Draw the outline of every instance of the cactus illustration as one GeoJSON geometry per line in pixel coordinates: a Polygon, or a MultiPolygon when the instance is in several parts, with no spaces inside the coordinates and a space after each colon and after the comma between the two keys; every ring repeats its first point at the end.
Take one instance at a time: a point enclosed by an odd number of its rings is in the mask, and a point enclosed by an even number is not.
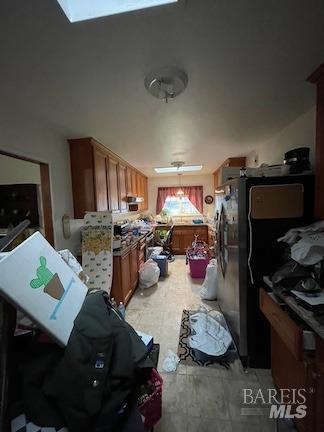
{"type": "Polygon", "coordinates": [[[48,284],[53,278],[54,274],[47,268],[46,267],[47,262],[45,257],[41,256],[39,260],[40,260],[40,265],[37,269],[36,274],[37,274],[37,278],[33,279],[30,283],[31,288],[35,289],[48,285],[48,284]]]}

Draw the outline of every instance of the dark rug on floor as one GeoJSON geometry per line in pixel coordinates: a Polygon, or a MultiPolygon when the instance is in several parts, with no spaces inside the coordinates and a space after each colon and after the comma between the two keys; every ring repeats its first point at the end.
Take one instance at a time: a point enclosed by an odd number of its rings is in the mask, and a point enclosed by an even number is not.
{"type": "Polygon", "coordinates": [[[230,347],[228,352],[223,355],[218,357],[216,361],[202,361],[196,358],[194,350],[189,346],[188,337],[192,334],[191,331],[189,319],[190,315],[196,312],[196,311],[183,310],[181,322],[181,326],[180,330],[178,350],[178,356],[180,359],[180,363],[192,366],[219,367],[220,365],[226,368],[229,368],[231,362],[238,358],[237,352],[232,352],[230,347]]]}

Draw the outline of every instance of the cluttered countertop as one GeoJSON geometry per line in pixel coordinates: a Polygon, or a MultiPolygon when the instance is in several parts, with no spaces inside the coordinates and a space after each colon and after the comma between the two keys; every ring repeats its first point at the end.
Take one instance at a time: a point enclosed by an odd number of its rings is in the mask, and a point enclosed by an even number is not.
{"type": "Polygon", "coordinates": [[[160,223],[155,221],[141,220],[137,220],[130,222],[125,220],[123,223],[119,223],[114,226],[114,249],[113,256],[121,256],[125,254],[136,244],[144,238],[148,241],[153,238],[155,230],[167,230],[171,228],[171,226],[178,227],[205,227],[214,231],[216,230],[212,223],[208,221],[204,221],[200,223],[196,223],[192,221],[174,221],[171,223],[160,223]]]}
{"type": "Polygon", "coordinates": [[[125,221],[114,225],[114,231],[113,254],[115,256],[121,256],[127,253],[130,249],[136,245],[142,240],[148,241],[153,238],[153,228],[151,222],[143,220],[135,220],[131,222],[125,221]]]}
{"type": "Polygon", "coordinates": [[[136,244],[138,244],[139,241],[151,234],[151,232],[147,232],[149,233],[145,233],[134,236],[132,238],[129,242],[130,243],[126,244],[119,248],[114,250],[113,252],[113,256],[121,256],[125,254],[136,244]]]}

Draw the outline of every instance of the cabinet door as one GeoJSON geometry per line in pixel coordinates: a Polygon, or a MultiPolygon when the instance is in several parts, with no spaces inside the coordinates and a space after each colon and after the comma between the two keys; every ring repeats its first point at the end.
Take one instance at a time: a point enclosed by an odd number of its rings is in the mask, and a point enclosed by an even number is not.
{"type": "Polygon", "coordinates": [[[132,194],[133,196],[137,196],[137,179],[136,172],[135,170],[131,170],[131,176],[132,190],[132,194]]]}
{"type": "Polygon", "coordinates": [[[141,197],[141,175],[138,173],[136,173],[136,188],[137,196],[140,197],[141,197]]]}
{"type": "Polygon", "coordinates": [[[131,289],[133,290],[136,288],[138,280],[138,251],[137,244],[133,246],[132,247],[130,253],[130,279],[131,289]]]}
{"type": "Polygon", "coordinates": [[[203,227],[198,228],[194,230],[194,234],[199,235],[198,240],[208,242],[208,228],[207,226],[203,226],[203,227]]]}
{"type": "Polygon", "coordinates": [[[118,162],[115,160],[111,158],[107,158],[108,169],[109,189],[109,208],[112,212],[116,212],[115,213],[119,211],[119,198],[118,175],[118,162]]]}
{"type": "Polygon", "coordinates": [[[127,167],[126,170],[126,186],[127,196],[131,196],[133,195],[132,182],[132,169],[129,167],[127,167]]]}
{"type": "Polygon", "coordinates": [[[148,210],[148,181],[147,177],[144,177],[144,195],[143,210],[148,210]]]}
{"type": "Polygon", "coordinates": [[[126,304],[130,297],[132,293],[131,278],[130,279],[131,274],[130,269],[130,258],[131,254],[130,251],[121,256],[121,280],[122,290],[124,302],[126,304]]]}
{"type": "Polygon", "coordinates": [[[113,259],[113,272],[112,287],[110,295],[112,299],[113,297],[117,303],[122,302],[124,302],[124,297],[122,281],[121,263],[122,257],[120,256],[114,256],[113,259]]]}
{"type": "Polygon", "coordinates": [[[118,164],[119,180],[119,199],[120,211],[122,212],[126,212],[127,210],[127,197],[126,176],[126,168],[123,164],[118,164]]]}
{"type": "MultiPolygon", "coordinates": [[[[139,188],[138,195],[143,199],[144,199],[144,176],[140,174],[138,174],[139,178],[139,188]]],[[[144,201],[141,201],[143,202],[139,203],[139,209],[141,212],[144,208],[144,201]]]]}
{"type": "Polygon", "coordinates": [[[208,243],[210,247],[213,247],[215,242],[215,234],[214,230],[213,230],[209,228],[208,231],[208,243]]]}
{"type": "Polygon", "coordinates": [[[146,244],[145,239],[140,240],[140,241],[138,245],[138,271],[145,262],[146,248],[146,244]]]}
{"type": "Polygon", "coordinates": [[[187,248],[191,247],[193,240],[194,242],[195,236],[194,238],[195,232],[195,231],[196,230],[188,228],[190,229],[185,229],[183,233],[183,246],[184,252],[185,252],[187,248]]]}
{"type": "Polygon", "coordinates": [[[174,254],[182,254],[184,253],[183,242],[183,231],[178,229],[174,229],[172,239],[172,247],[174,254]]]}
{"type": "MultiPolygon", "coordinates": [[[[108,210],[108,191],[107,182],[106,161],[106,155],[94,148],[94,167],[95,187],[96,207],[96,211],[103,211],[108,210]]],[[[91,210],[90,208],[85,210],[91,210]]]]}

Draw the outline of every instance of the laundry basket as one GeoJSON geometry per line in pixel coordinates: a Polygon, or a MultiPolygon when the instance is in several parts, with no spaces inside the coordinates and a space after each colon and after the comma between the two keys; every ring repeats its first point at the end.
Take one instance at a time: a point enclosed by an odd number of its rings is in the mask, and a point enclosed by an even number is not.
{"type": "Polygon", "coordinates": [[[192,278],[198,278],[203,279],[206,275],[206,269],[208,264],[210,260],[210,253],[208,245],[203,241],[198,241],[197,238],[199,236],[195,236],[195,241],[193,242],[192,247],[187,249],[186,254],[186,263],[189,264],[190,274],[192,278]]]}
{"type": "Polygon", "coordinates": [[[190,274],[192,278],[198,278],[202,279],[205,278],[206,274],[206,269],[209,262],[209,257],[189,257],[188,260],[189,264],[190,274]]]}
{"type": "Polygon", "coordinates": [[[152,373],[150,381],[154,385],[155,389],[153,393],[139,406],[139,410],[141,414],[144,418],[144,423],[145,431],[150,431],[153,427],[160,419],[162,415],[162,389],[163,381],[156,369],[152,369],[152,373]]]}

